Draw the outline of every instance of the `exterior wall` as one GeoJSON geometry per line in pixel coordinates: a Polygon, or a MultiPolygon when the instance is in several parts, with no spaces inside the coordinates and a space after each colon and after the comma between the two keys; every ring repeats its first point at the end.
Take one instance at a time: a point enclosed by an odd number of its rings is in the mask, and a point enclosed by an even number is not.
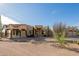
{"type": "Polygon", "coordinates": [[[49,28],[49,26],[45,26],[44,29],[43,35],[46,37],[53,37],[53,33],[52,29],[49,28]]]}
{"type": "Polygon", "coordinates": [[[27,26],[27,36],[29,37],[33,36],[34,32],[33,34],[33,26],[29,26],[28,28],[27,26]]]}
{"type": "Polygon", "coordinates": [[[41,25],[35,25],[34,30],[34,36],[37,37],[42,37],[43,35],[43,26],[41,25]]]}

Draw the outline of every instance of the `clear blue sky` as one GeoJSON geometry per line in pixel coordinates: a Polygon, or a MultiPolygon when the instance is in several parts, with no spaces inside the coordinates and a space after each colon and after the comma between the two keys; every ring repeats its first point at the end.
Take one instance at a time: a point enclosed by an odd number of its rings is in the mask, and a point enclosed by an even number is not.
{"type": "Polygon", "coordinates": [[[26,4],[21,3],[23,4],[18,3],[16,4],[0,4],[0,14],[2,14],[11,18],[21,23],[29,24],[32,25],[39,24],[52,26],[54,23],[58,22],[62,22],[68,25],[75,25],[79,26],[79,4],[57,4],[53,3],[51,5],[50,3],[46,4],[47,3],[39,4],[30,4],[24,3],[26,4]]]}

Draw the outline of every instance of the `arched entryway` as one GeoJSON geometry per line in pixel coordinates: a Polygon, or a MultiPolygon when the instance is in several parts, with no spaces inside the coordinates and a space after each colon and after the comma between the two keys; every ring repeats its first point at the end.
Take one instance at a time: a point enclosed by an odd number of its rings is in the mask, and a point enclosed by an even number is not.
{"type": "Polygon", "coordinates": [[[21,38],[26,38],[27,36],[27,31],[25,29],[21,29],[21,38]]]}
{"type": "Polygon", "coordinates": [[[11,32],[11,38],[20,38],[21,36],[21,31],[18,29],[12,29],[11,32]]]}

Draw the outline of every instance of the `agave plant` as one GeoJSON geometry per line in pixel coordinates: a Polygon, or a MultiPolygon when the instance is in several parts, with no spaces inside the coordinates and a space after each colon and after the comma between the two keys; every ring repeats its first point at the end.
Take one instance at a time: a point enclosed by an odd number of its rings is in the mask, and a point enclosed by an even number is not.
{"type": "Polygon", "coordinates": [[[63,23],[59,22],[61,23],[54,24],[53,27],[53,32],[55,39],[57,39],[58,42],[63,46],[64,46],[65,40],[65,33],[66,27],[63,23]]]}

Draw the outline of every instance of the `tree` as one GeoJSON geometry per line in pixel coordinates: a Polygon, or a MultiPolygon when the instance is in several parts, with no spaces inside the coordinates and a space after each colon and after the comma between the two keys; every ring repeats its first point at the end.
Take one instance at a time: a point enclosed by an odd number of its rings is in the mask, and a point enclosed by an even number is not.
{"type": "Polygon", "coordinates": [[[61,46],[64,46],[65,40],[65,32],[66,28],[65,24],[64,24],[60,22],[61,23],[55,24],[53,26],[53,34],[55,38],[56,40],[57,38],[58,44],[59,42],[61,46]]]}
{"type": "Polygon", "coordinates": [[[0,37],[2,37],[2,27],[1,16],[0,17],[0,37]]]}

